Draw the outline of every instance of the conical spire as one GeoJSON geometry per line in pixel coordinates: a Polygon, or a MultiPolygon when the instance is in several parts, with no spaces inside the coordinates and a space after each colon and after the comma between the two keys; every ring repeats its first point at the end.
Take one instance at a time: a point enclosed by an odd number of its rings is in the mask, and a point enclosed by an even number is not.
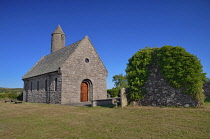
{"type": "Polygon", "coordinates": [[[64,33],[61,27],[60,26],[59,24],[55,30],[54,30],[53,34],[55,33],[58,34],[56,33],[60,34],[64,34],[64,33]]]}
{"type": "Polygon", "coordinates": [[[51,53],[52,53],[64,47],[65,45],[65,35],[61,27],[59,26],[61,25],[58,25],[54,32],[52,34],[51,49],[51,53]]]}

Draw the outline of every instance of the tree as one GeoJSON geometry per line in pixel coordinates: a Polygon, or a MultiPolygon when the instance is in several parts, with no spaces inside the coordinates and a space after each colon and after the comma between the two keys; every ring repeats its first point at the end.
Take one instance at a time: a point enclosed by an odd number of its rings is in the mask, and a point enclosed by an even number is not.
{"type": "Polygon", "coordinates": [[[206,82],[210,82],[210,78],[208,78],[207,77],[206,82]]]}
{"type": "Polygon", "coordinates": [[[107,92],[111,97],[118,97],[120,92],[120,89],[116,88],[111,88],[113,89],[108,89],[107,92]]]}
{"type": "Polygon", "coordinates": [[[112,81],[114,82],[115,88],[127,88],[128,87],[127,78],[126,80],[126,75],[123,75],[122,73],[118,75],[114,75],[112,81]]]}
{"type": "Polygon", "coordinates": [[[112,81],[114,82],[114,86],[116,86],[111,89],[108,89],[107,91],[108,95],[109,93],[111,97],[119,97],[121,87],[122,88],[127,88],[128,87],[127,78],[126,80],[126,75],[123,75],[122,73],[118,75],[114,75],[112,81]]]}

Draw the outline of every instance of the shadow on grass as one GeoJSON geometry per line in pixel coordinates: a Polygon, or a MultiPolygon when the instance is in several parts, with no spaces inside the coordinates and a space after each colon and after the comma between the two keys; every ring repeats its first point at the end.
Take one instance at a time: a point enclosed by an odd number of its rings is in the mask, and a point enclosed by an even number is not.
{"type": "Polygon", "coordinates": [[[115,108],[117,106],[110,104],[112,105],[108,105],[98,106],[100,107],[111,108],[115,108]]]}
{"type": "Polygon", "coordinates": [[[17,98],[17,100],[22,101],[23,101],[23,91],[17,98]]]}

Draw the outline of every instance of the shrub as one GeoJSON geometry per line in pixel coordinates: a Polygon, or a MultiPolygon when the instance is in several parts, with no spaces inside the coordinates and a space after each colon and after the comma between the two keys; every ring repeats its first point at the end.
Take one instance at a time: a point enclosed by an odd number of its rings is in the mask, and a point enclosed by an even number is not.
{"type": "Polygon", "coordinates": [[[21,94],[20,92],[17,98],[18,100],[23,101],[23,91],[21,94]]]}
{"type": "Polygon", "coordinates": [[[6,98],[7,96],[7,94],[5,93],[0,93],[0,98],[6,98]]]}
{"type": "Polygon", "coordinates": [[[0,98],[5,99],[15,99],[22,100],[22,98],[23,94],[21,93],[0,93],[0,98]]]}
{"type": "Polygon", "coordinates": [[[108,88],[107,93],[110,94],[111,97],[119,97],[120,91],[120,89],[118,88],[111,88],[113,89],[109,89],[108,88]]]}
{"type": "Polygon", "coordinates": [[[17,99],[17,98],[19,95],[19,93],[8,93],[8,96],[7,94],[8,98],[13,99],[17,99]]]}

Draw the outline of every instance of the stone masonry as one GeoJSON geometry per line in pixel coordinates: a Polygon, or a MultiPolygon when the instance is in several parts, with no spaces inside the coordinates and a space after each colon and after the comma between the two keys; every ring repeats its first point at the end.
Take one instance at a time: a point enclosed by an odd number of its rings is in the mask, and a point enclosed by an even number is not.
{"type": "Polygon", "coordinates": [[[61,103],[61,83],[61,75],[57,73],[51,73],[49,74],[48,74],[36,77],[30,78],[24,81],[25,83],[24,87],[24,91],[23,100],[27,102],[42,103],[51,103],[56,104],[61,103]],[[55,79],[57,79],[57,92],[55,89],[55,79]]]}
{"type": "Polygon", "coordinates": [[[206,97],[210,97],[210,82],[205,82],[207,83],[204,83],[203,87],[204,93],[206,97]]]}
{"type": "Polygon", "coordinates": [[[147,93],[145,94],[144,99],[140,101],[141,106],[142,105],[157,106],[179,106],[183,107],[198,106],[198,102],[190,96],[185,94],[180,93],[183,91],[181,89],[177,89],[171,86],[163,77],[160,73],[158,65],[155,62],[154,64],[150,66],[150,73],[148,79],[148,81],[144,84],[143,89],[145,89],[147,93]]]}
{"type": "Polygon", "coordinates": [[[87,79],[91,81],[93,85],[92,88],[93,86],[92,98],[89,98],[89,100],[103,99],[107,97],[106,94],[106,82],[107,72],[104,68],[103,64],[97,54],[95,50],[92,46],[91,42],[90,42],[88,37],[86,36],[80,43],[78,49],[66,60],[64,64],[61,68],[62,76],[62,103],[74,103],[79,101],[80,97],[79,92],[80,94],[80,86],[81,82],[85,79],[87,79]]]}

